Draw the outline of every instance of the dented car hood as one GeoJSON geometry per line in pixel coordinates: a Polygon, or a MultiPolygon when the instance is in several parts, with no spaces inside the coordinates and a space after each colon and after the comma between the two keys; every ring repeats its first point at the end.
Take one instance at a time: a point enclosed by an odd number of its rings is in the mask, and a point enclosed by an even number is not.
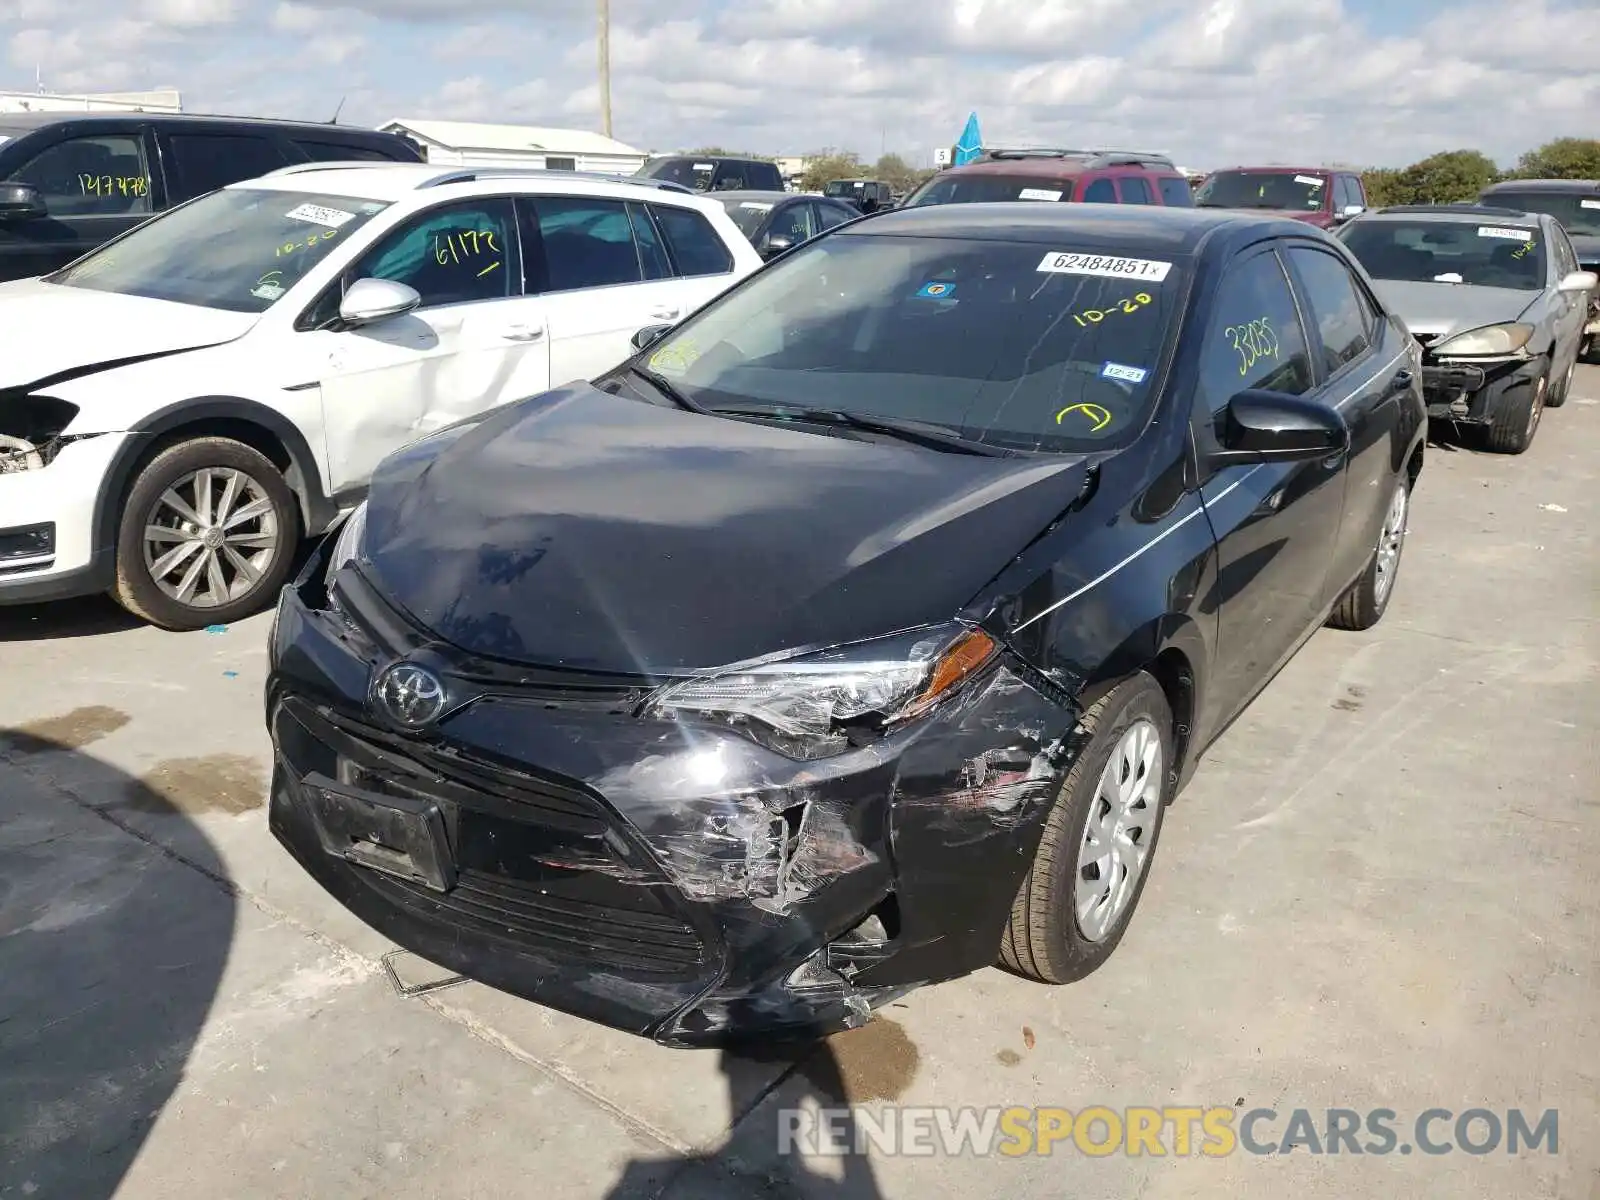
{"type": "Polygon", "coordinates": [[[370,488],[363,569],[388,598],[446,642],[496,658],[578,669],[664,675],[719,666],[773,653],[838,644],[950,619],[1019,551],[1080,495],[1086,460],[1064,456],[989,458],[782,428],[772,423],[716,417],[632,401],[577,383],[498,412],[480,423],[418,444],[380,465],[370,488]]]}
{"type": "Polygon", "coordinates": [[[0,283],[0,330],[4,331],[5,351],[0,360],[0,388],[18,387],[88,368],[227,342],[247,332],[258,319],[256,314],[231,312],[140,297],[47,283],[39,278],[0,283]]]}
{"type": "Polygon", "coordinates": [[[1414,334],[1443,336],[1498,323],[1517,321],[1542,296],[1541,292],[1442,282],[1374,279],[1374,284],[1382,300],[1414,334]]]}

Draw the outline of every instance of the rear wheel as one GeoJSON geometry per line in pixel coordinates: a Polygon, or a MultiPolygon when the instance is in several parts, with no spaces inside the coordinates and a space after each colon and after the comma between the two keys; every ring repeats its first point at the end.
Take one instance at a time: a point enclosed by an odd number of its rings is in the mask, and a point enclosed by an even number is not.
{"type": "Polygon", "coordinates": [[[1549,380],[1549,364],[1546,360],[1531,381],[1520,380],[1507,387],[1496,400],[1491,422],[1486,431],[1486,447],[1498,453],[1519,454],[1527,450],[1535,436],[1544,410],[1549,380]]]}
{"type": "Polygon", "coordinates": [[[1091,733],[1048,815],[1035,860],[1020,889],[1001,946],[1001,961],[1012,969],[1042,982],[1066,983],[1086,976],[1108,959],[1124,935],[1143,890],[1160,831],[1173,763],[1172,714],[1160,686],[1147,674],[1141,674],[1120,685],[1087,710],[1081,723],[1091,733]]]}
{"type": "Polygon", "coordinates": [[[295,499],[279,468],[255,449],[227,438],[202,437],[175,444],[156,454],[136,478],[124,503],[117,546],[115,598],[132,613],[169,630],[191,630],[242,619],[268,606],[288,577],[300,533],[295,499]]]}

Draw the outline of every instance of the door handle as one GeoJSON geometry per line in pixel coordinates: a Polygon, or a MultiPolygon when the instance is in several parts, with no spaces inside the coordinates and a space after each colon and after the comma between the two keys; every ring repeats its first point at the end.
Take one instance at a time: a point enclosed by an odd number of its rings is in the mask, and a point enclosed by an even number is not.
{"type": "Polygon", "coordinates": [[[543,336],[545,330],[541,327],[521,325],[506,328],[501,335],[505,340],[524,342],[536,341],[543,336]]]}
{"type": "Polygon", "coordinates": [[[662,320],[677,320],[681,315],[682,311],[681,307],[661,307],[651,311],[650,316],[655,319],[662,320]]]}
{"type": "Polygon", "coordinates": [[[1410,387],[1414,379],[1414,373],[1407,369],[1402,369],[1393,376],[1390,382],[1390,392],[1397,392],[1404,391],[1410,387]]]}

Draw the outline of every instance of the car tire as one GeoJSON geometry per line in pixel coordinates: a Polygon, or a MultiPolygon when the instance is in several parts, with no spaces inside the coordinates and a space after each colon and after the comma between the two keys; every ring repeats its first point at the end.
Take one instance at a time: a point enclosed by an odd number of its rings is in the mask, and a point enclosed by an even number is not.
{"type": "Polygon", "coordinates": [[[1548,360],[1541,360],[1540,366],[1530,380],[1517,380],[1506,387],[1495,400],[1490,422],[1485,432],[1485,445],[1491,451],[1508,454],[1521,454],[1530,447],[1538,429],[1547,400],[1550,365],[1548,360]]]}
{"type": "Polygon", "coordinates": [[[1545,407],[1549,409],[1560,408],[1569,397],[1574,380],[1580,355],[1575,353],[1574,357],[1558,386],[1553,386],[1548,389],[1545,401],[1545,407]]]}
{"type": "Polygon", "coordinates": [[[1339,598],[1327,622],[1333,628],[1356,631],[1372,628],[1381,620],[1393,595],[1408,529],[1411,484],[1408,477],[1402,476],[1395,484],[1372,555],[1362,573],[1339,598]]]}
{"type": "Polygon", "coordinates": [[[280,469],[260,452],[240,442],[221,437],[201,437],[169,444],[141,468],[123,502],[117,540],[114,597],[126,610],[163,629],[183,631],[232,622],[262,610],[273,601],[291,572],[300,534],[298,504],[280,469]]]}
{"type": "Polygon", "coordinates": [[[1005,967],[1040,982],[1063,984],[1088,976],[1111,956],[1126,931],[1148,879],[1175,773],[1173,717],[1163,691],[1150,675],[1142,673],[1115,688],[1085,711],[1080,725],[1090,735],[1048,813],[1035,859],[1017,894],[1001,943],[1000,958],[1005,967]],[[1114,844],[1118,853],[1093,861],[1094,851],[1114,844]],[[1084,902],[1103,892],[1105,901],[1081,912],[1084,902]],[[1089,845],[1091,818],[1095,818],[1097,843],[1089,845]]]}

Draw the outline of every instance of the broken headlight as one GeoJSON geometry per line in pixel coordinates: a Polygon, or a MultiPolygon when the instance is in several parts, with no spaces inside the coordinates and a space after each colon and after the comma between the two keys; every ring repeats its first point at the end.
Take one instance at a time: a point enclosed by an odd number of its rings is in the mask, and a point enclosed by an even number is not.
{"type": "Polygon", "coordinates": [[[856,644],[809,658],[737,668],[666,686],[650,698],[644,714],[672,720],[683,713],[723,721],[744,731],[756,741],[795,759],[815,759],[844,751],[852,742],[852,734],[870,736],[927,711],[997,655],[998,645],[984,632],[954,625],[941,630],[856,644]]]}
{"type": "Polygon", "coordinates": [[[1492,357],[1514,354],[1523,348],[1531,339],[1535,331],[1534,325],[1523,323],[1507,323],[1476,328],[1453,336],[1428,347],[1433,355],[1440,357],[1492,357]]]}
{"type": "Polygon", "coordinates": [[[79,413],[76,406],[52,397],[26,395],[22,396],[0,394],[0,475],[43,469],[54,459],[64,445],[77,438],[61,436],[63,431],[79,413]]]}
{"type": "Polygon", "coordinates": [[[343,522],[339,528],[327,568],[326,583],[330,586],[340,570],[354,561],[361,552],[366,527],[367,501],[362,501],[343,522]]]}

